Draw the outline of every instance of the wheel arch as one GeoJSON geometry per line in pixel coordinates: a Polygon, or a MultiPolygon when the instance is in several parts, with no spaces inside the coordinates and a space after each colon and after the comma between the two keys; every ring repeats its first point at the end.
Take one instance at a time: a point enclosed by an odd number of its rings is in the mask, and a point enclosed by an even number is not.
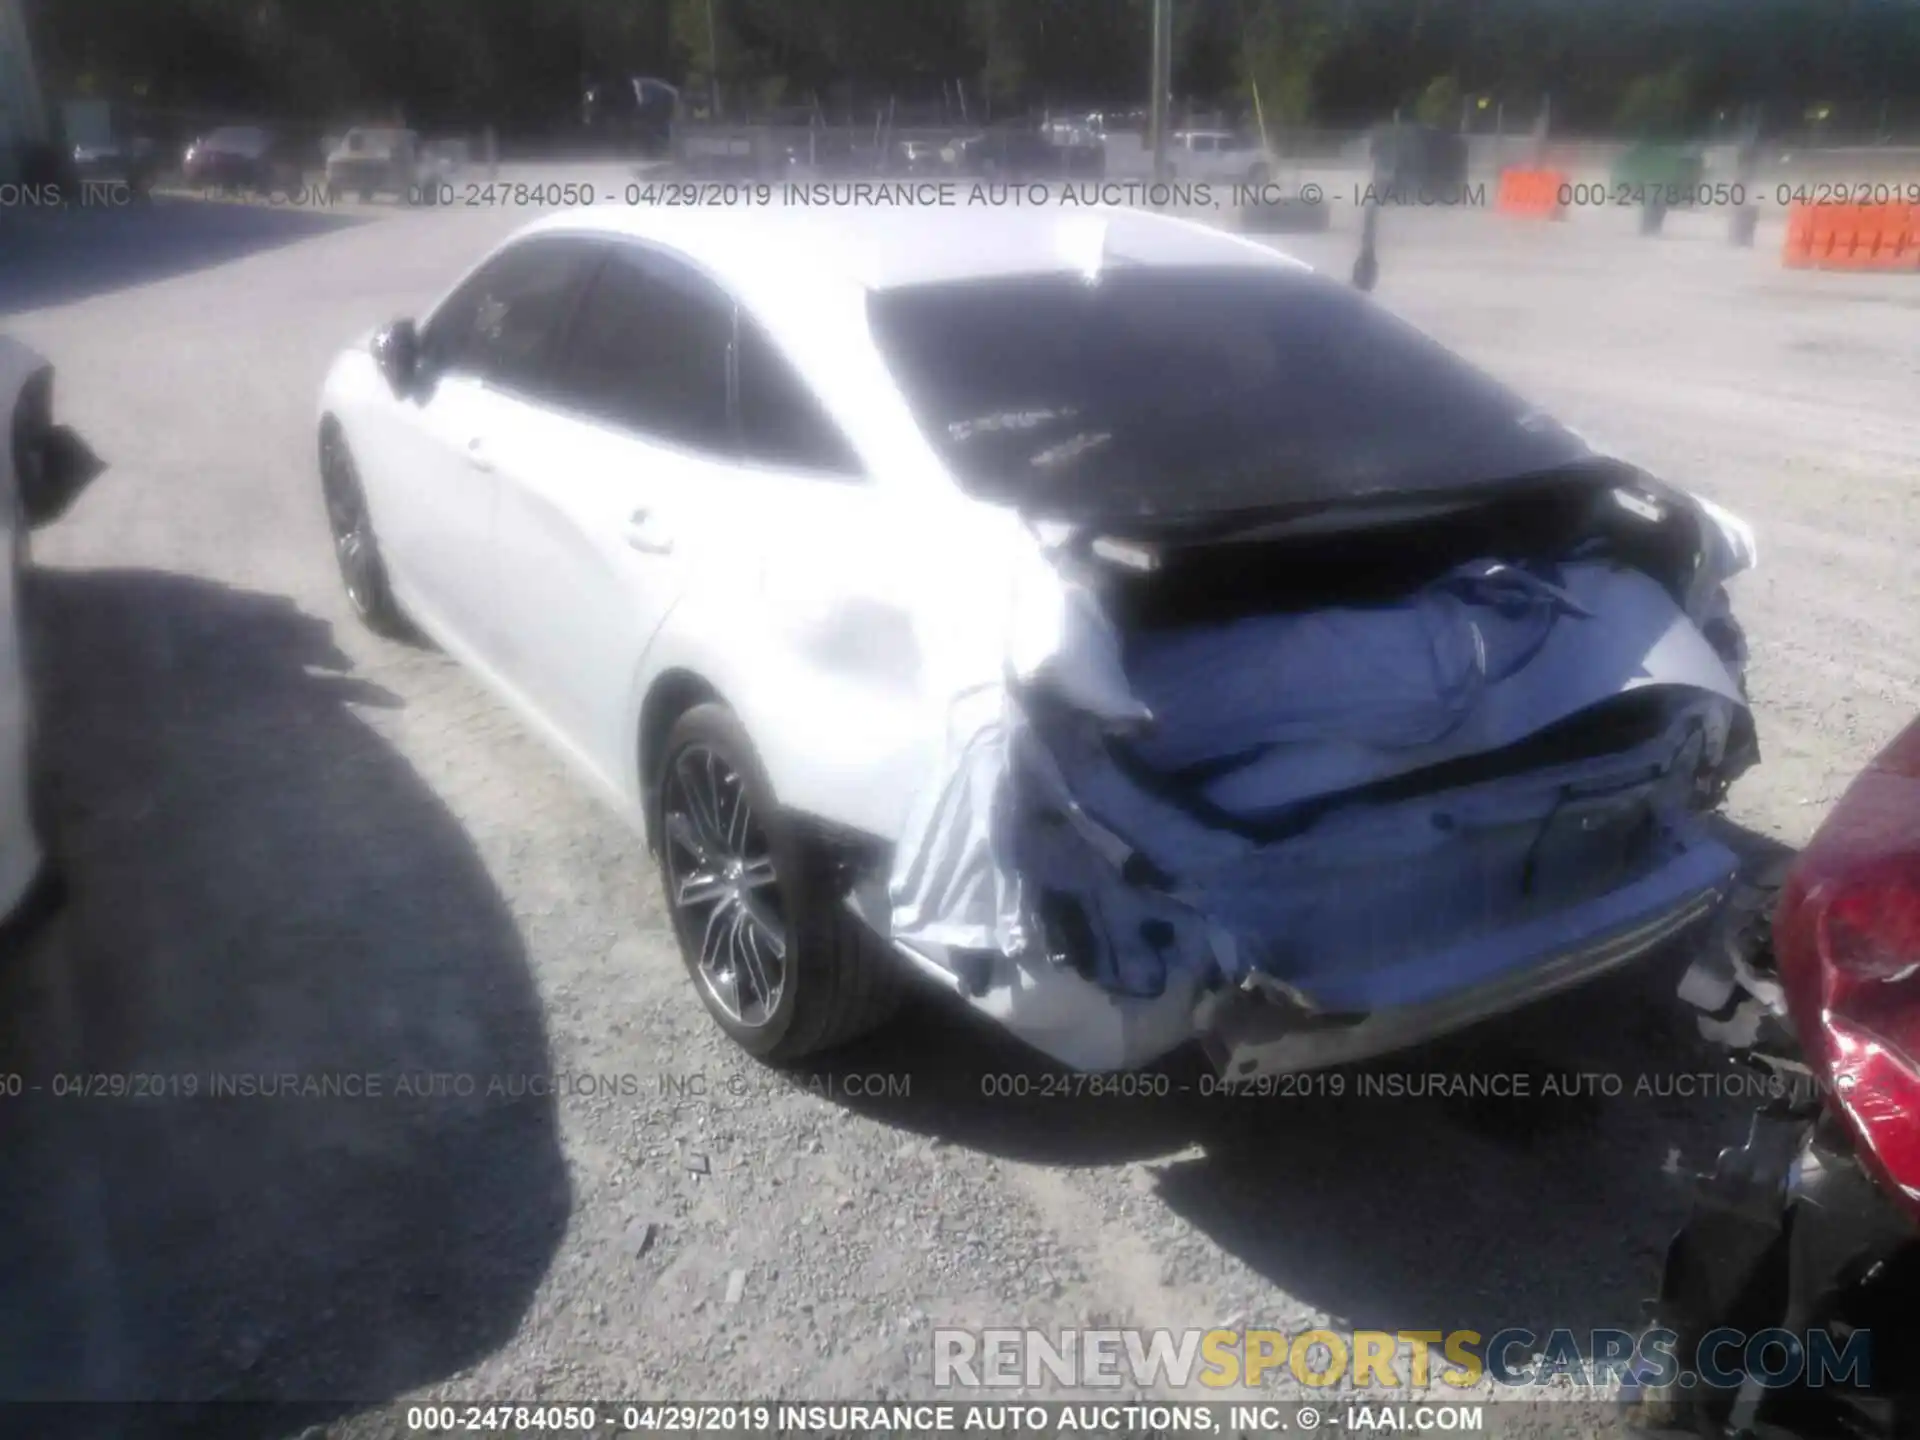
{"type": "Polygon", "coordinates": [[[672,667],[654,678],[640,707],[635,757],[645,832],[650,849],[658,844],[654,834],[655,776],[662,750],[675,722],[687,711],[703,703],[726,703],[718,688],[704,676],[689,668],[672,667]]]}

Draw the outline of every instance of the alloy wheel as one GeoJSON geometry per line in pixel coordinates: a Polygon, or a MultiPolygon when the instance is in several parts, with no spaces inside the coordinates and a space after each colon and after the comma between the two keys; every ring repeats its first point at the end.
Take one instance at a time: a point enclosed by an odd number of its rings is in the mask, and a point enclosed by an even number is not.
{"type": "Polygon", "coordinates": [[[678,752],[662,785],[663,849],[669,900],[699,983],[715,1005],[736,1023],[749,1027],[765,1026],[778,1010],[787,981],[787,933],[778,875],[767,838],[756,818],[738,770],[716,750],[696,743],[678,752]]]}
{"type": "Polygon", "coordinates": [[[323,464],[323,486],[331,534],[342,578],[350,602],[363,614],[371,611],[379,591],[378,557],[364,496],[348,456],[338,438],[328,438],[323,464]]]}

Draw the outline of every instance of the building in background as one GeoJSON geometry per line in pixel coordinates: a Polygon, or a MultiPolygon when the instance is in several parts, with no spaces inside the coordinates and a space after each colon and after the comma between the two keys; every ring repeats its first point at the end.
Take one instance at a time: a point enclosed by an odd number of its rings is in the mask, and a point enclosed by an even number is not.
{"type": "Polygon", "coordinates": [[[48,141],[46,113],[29,41],[23,0],[0,0],[0,181],[18,179],[25,148],[48,141]]]}

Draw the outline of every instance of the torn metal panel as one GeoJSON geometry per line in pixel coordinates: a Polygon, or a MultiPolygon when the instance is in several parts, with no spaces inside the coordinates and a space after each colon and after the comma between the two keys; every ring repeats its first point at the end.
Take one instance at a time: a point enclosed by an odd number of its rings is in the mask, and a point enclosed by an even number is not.
{"type": "Polygon", "coordinates": [[[1729,737],[1747,712],[1740,677],[1675,596],[1648,573],[1599,557],[1550,566],[1473,560],[1390,604],[1307,609],[1122,636],[1090,588],[1050,568],[1011,625],[1006,678],[967,690],[952,703],[939,782],[922,790],[896,849],[887,902],[888,929],[923,967],[983,954],[1002,979],[961,987],[1019,1032],[1020,977],[1072,976],[1045,1026],[1050,1054],[1137,1054],[1143,1035],[1189,1038],[1161,1018],[1110,1044],[1062,1042],[1080,1013],[1089,1032],[1111,1024],[1090,995],[1166,1011],[1163,996],[1203,996],[1189,1034],[1241,1013],[1209,997],[1220,991],[1287,996],[1317,1041],[1242,1046],[1262,1066],[1331,1063],[1450,1028],[1629,959],[1712,911],[1737,865],[1698,825],[1703,795],[1729,764],[1729,737]]]}

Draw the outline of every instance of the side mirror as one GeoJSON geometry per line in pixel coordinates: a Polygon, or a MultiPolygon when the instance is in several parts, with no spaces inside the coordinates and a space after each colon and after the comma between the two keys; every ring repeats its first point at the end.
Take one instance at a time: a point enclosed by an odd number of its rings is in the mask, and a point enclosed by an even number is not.
{"type": "Polygon", "coordinates": [[[21,514],[30,528],[39,528],[59,518],[106,467],[92,449],[71,428],[56,425],[42,429],[37,435],[25,437],[17,443],[16,470],[21,514]]]}
{"type": "Polygon", "coordinates": [[[417,330],[412,320],[402,319],[390,324],[377,334],[372,343],[372,352],[378,367],[396,396],[405,396],[414,388],[420,367],[420,346],[417,330]]]}

